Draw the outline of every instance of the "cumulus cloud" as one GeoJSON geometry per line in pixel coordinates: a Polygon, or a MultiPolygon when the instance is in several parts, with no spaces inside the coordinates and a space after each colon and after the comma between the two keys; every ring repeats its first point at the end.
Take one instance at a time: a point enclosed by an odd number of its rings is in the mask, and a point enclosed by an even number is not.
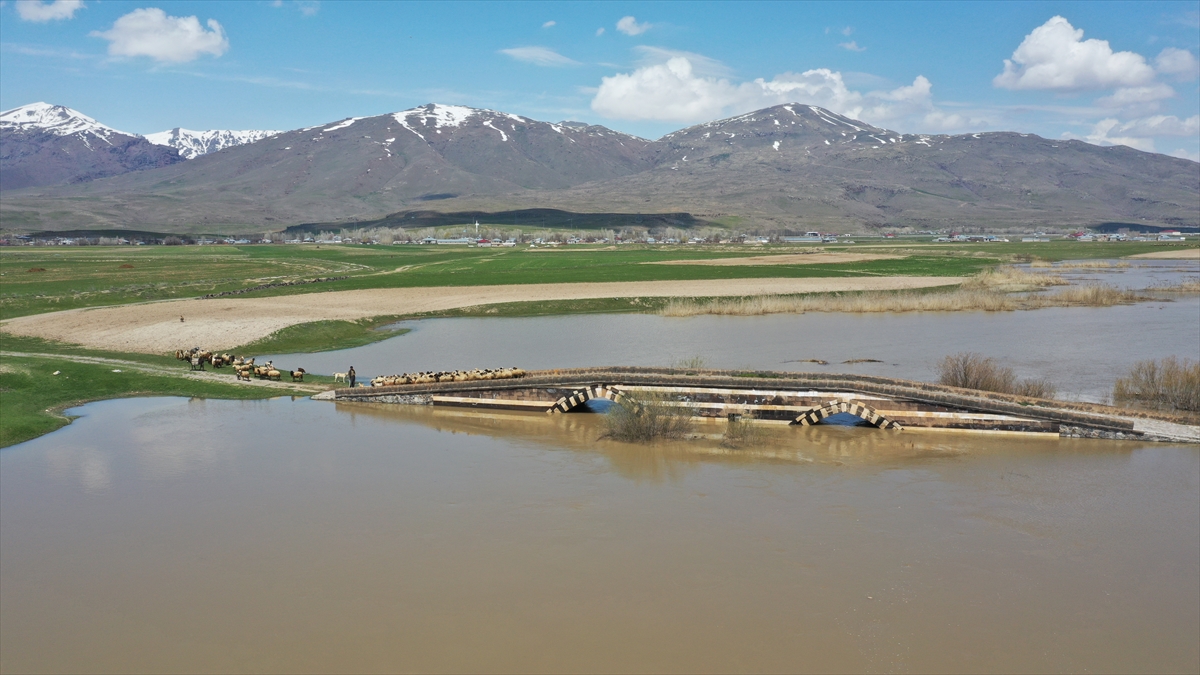
{"type": "Polygon", "coordinates": [[[849,89],[840,73],[827,69],[814,69],[799,73],[783,73],[770,80],[760,78],[739,84],[719,75],[700,73],[688,56],[673,55],[664,62],[639,67],[632,72],[604,77],[592,100],[592,109],[601,115],[616,119],[666,121],[688,123],[705,121],[790,102],[814,105],[875,124],[885,124],[900,121],[906,125],[939,130],[957,129],[972,122],[963,116],[943,114],[932,104],[932,83],[923,76],[916,77],[911,85],[865,93],[849,89]]]}
{"type": "Polygon", "coordinates": [[[652,25],[648,23],[643,23],[639,24],[633,16],[625,16],[616,23],[616,29],[620,32],[630,36],[635,36],[646,32],[652,25]]]}
{"type": "Polygon", "coordinates": [[[1167,47],[1155,58],[1155,68],[1161,74],[1173,76],[1181,80],[1188,80],[1196,78],[1200,73],[1200,65],[1194,55],[1189,50],[1167,47]]]}
{"type": "Polygon", "coordinates": [[[208,30],[203,27],[196,16],[174,17],[157,8],[140,8],[120,17],[108,31],[93,31],[90,35],[109,40],[108,54],[116,56],[146,56],[162,62],[185,62],[193,60],[204,54],[220,56],[228,50],[229,42],[221,25],[215,19],[209,19],[206,23],[208,30]]]}
{"type": "Polygon", "coordinates": [[[549,48],[535,46],[504,49],[498,51],[519,61],[540,66],[555,67],[579,65],[579,62],[562,55],[549,48]]]}
{"type": "Polygon", "coordinates": [[[1004,71],[994,78],[993,84],[998,87],[1016,90],[1025,89],[1074,91],[1141,86],[1153,81],[1155,73],[1144,57],[1133,52],[1114,52],[1107,41],[1096,39],[1083,40],[1083,29],[1075,29],[1063,16],[1055,16],[1028,34],[1014,52],[1011,59],[1004,60],[1004,71]]]}
{"type": "Polygon", "coordinates": [[[839,47],[840,47],[849,51],[860,52],[867,50],[865,47],[860,47],[856,41],[848,41],[850,42],[839,43],[839,47]]]}
{"type": "Polygon", "coordinates": [[[48,2],[41,0],[17,0],[14,5],[18,15],[22,20],[39,23],[57,20],[72,19],[76,11],[84,6],[82,0],[55,0],[48,2]]]}

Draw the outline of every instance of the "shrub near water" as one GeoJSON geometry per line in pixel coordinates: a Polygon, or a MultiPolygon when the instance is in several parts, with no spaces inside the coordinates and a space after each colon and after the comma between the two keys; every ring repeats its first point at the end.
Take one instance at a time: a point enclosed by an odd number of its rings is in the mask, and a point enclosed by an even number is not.
{"type": "Polygon", "coordinates": [[[1200,361],[1170,357],[1159,361],[1149,360],[1136,363],[1125,376],[1118,379],[1114,385],[1113,400],[1119,403],[1138,403],[1152,407],[1195,412],[1200,410],[1200,361]]]}
{"type": "Polygon", "coordinates": [[[962,388],[1040,398],[1052,398],[1056,392],[1056,387],[1046,379],[1030,379],[1018,381],[1015,373],[1012,368],[1000,365],[995,359],[971,352],[963,352],[945,357],[938,366],[940,384],[962,388]]]}
{"type": "Polygon", "coordinates": [[[639,399],[633,399],[627,396],[621,401],[613,405],[604,417],[605,433],[600,437],[629,442],[648,442],[658,439],[678,439],[686,437],[692,431],[692,416],[694,411],[691,407],[663,397],[645,396],[639,399]]]}

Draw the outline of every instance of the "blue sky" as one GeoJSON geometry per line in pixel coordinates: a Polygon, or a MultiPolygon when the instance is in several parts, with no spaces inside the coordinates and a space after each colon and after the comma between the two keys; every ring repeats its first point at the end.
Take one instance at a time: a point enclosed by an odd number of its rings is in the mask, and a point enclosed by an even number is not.
{"type": "Polygon", "coordinates": [[[0,109],[38,101],[67,105],[121,130],[144,134],[171,128],[292,129],[353,116],[376,115],[434,102],[498,109],[548,121],[581,120],[653,139],[684,126],[789,101],[816,104],[901,132],[948,133],[1008,130],[1126,145],[1200,160],[1200,90],[1196,79],[1200,39],[1200,6],[1197,2],[809,3],[626,3],[410,3],[272,0],[232,2],[4,1],[0,1],[0,109]]]}

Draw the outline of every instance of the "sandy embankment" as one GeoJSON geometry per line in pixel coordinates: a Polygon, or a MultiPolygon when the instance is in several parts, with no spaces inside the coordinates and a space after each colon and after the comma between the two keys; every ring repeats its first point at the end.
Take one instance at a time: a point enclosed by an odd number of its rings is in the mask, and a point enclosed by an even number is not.
{"type": "Polygon", "coordinates": [[[740,296],[845,291],[894,290],[962,284],[962,277],[855,277],[845,278],[762,279],[546,284],[496,286],[381,289],[330,292],[262,298],[224,298],[179,300],[67,311],[13,318],[0,325],[7,332],[117,351],[166,354],[180,348],[199,346],[211,349],[229,349],[267,336],[290,325],[322,320],[354,320],[376,316],[438,311],[480,305],[515,302],[633,297],[681,297],[740,296]]]}
{"type": "Polygon", "coordinates": [[[736,266],[786,265],[807,264],[831,264],[905,258],[906,256],[881,254],[837,253],[818,253],[804,254],[785,254],[727,258],[719,258],[684,260],[652,261],[641,264],[670,265],[736,266]]]}
{"type": "Polygon", "coordinates": [[[1168,259],[1191,260],[1200,260],[1200,247],[1193,249],[1171,250],[1131,255],[1126,257],[1133,259],[1168,259]]]}

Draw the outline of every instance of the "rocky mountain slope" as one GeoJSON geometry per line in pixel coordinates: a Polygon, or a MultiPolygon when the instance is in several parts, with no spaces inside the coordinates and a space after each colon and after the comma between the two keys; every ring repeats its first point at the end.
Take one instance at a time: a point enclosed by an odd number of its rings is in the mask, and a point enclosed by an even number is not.
{"type": "Polygon", "coordinates": [[[167,166],[181,161],[179,154],[172,149],[154,145],[142,137],[112,129],[70,108],[42,103],[35,103],[0,113],[0,188],[4,191],[66,183],[77,183],[130,172],[167,166]]]}
{"type": "Polygon", "coordinates": [[[277,130],[217,130],[195,131],[177,127],[171,130],[144,135],[147,140],[156,145],[175,148],[184,159],[191,159],[227,148],[254,142],[281,133],[277,130]]]}
{"type": "Polygon", "coordinates": [[[312,222],[402,221],[407,212],[492,212],[550,208],[569,212],[690,214],[698,221],[781,229],[857,230],[884,227],[1037,227],[1122,222],[1194,227],[1200,220],[1200,163],[1120,147],[1103,147],[1009,132],[947,136],[899,134],[807,105],[783,105],[684,129],[652,142],[596,126],[545,123],[501,112],[431,104],[394,114],[350,119],[284,133],[171,166],[74,185],[6,192],[0,206],[8,228],[134,227],[182,230],[267,229],[312,222]]]}

